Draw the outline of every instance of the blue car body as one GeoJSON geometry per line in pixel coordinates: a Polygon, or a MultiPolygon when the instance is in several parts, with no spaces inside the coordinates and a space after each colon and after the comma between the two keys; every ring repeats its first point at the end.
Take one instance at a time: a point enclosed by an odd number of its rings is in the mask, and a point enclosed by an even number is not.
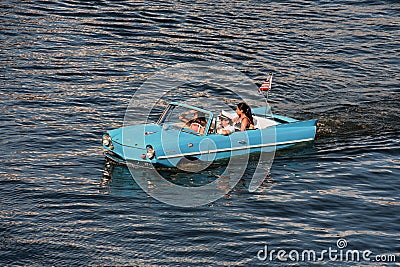
{"type": "Polygon", "coordinates": [[[317,120],[300,121],[282,116],[270,114],[266,116],[266,107],[254,108],[253,113],[255,121],[259,121],[258,129],[243,131],[236,131],[228,135],[216,134],[218,116],[207,110],[181,103],[175,102],[169,104],[159,119],[157,123],[133,125],[111,130],[103,135],[103,145],[106,157],[118,163],[154,164],[170,167],[176,167],[183,159],[190,160],[212,161],[259,151],[268,152],[291,146],[297,143],[312,141],[315,137],[317,120]],[[199,113],[206,118],[203,132],[196,131],[176,120],[169,118],[176,113],[181,110],[186,110],[199,113]]]}

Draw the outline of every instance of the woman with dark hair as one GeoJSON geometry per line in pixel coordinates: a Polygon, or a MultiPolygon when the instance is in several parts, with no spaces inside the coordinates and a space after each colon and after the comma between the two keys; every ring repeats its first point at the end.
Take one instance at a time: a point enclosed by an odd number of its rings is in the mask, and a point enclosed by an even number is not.
{"type": "Polygon", "coordinates": [[[237,103],[236,112],[238,116],[233,119],[234,125],[238,130],[243,131],[250,129],[254,129],[254,122],[252,114],[251,109],[245,102],[242,102],[238,104],[237,103]]]}

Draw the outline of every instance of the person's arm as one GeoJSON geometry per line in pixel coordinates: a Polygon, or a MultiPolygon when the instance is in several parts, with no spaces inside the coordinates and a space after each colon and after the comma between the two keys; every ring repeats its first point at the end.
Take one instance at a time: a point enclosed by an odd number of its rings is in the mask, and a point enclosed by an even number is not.
{"type": "Polygon", "coordinates": [[[188,119],[183,115],[179,115],[179,117],[178,117],[182,122],[186,123],[190,120],[188,119]]]}
{"type": "Polygon", "coordinates": [[[219,134],[224,135],[228,135],[232,132],[230,130],[224,129],[218,129],[217,132],[219,134]]]}
{"type": "Polygon", "coordinates": [[[188,122],[197,118],[196,113],[196,111],[194,110],[189,110],[191,111],[187,111],[177,117],[180,119],[180,120],[186,123],[188,123],[188,122]],[[193,118],[192,119],[188,119],[187,116],[189,115],[193,115],[193,118]]]}

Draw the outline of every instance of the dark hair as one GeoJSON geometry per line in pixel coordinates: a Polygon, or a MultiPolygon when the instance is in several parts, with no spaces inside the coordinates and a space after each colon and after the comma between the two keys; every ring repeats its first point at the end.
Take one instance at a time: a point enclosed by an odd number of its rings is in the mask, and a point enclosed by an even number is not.
{"type": "Polygon", "coordinates": [[[205,117],[197,117],[199,118],[195,118],[193,122],[195,123],[199,123],[201,126],[205,127],[207,125],[207,121],[205,117]]]}
{"type": "Polygon", "coordinates": [[[250,106],[249,106],[244,102],[240,102],[242,103],[237,104],[237,108],[243,112],[244,112],[244,113],[249,120],[250,122],[250,124],[254,125],[254,123],[251,110],[250,106]]]}

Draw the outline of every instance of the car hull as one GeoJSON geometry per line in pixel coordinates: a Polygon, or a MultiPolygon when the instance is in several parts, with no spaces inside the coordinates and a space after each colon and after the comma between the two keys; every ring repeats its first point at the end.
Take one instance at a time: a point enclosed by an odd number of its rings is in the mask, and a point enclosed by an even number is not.
{"type": "Polygon", "coordinates": [[[267,121],[270,124],[261,129],[249,130],[241,132],[235,132],[229,135],[223,135],[212,133],[208,127],[206,134],[197,134],[184,129],[178,129],[169,127],[161,122],[153,124],[128,126],[108,131],[103,137],[103,144],[106,158],[118,164],[125,164],[130,163],[144,166],[157,165],[169,167],[176,167],[183,161],[192,161],[197,160],[209,162],[256,152],[273,152],[276,150],[289,147],[299,143],[312,141],[315,137],[317,120],[298,121],[292,118],[276,115],[270,115],[265,118],[266,109],[258,108],[253,111],[255,117],[267,121]],[[104,141],[105,138],[111,140],[109,144],[104,141]]]}

